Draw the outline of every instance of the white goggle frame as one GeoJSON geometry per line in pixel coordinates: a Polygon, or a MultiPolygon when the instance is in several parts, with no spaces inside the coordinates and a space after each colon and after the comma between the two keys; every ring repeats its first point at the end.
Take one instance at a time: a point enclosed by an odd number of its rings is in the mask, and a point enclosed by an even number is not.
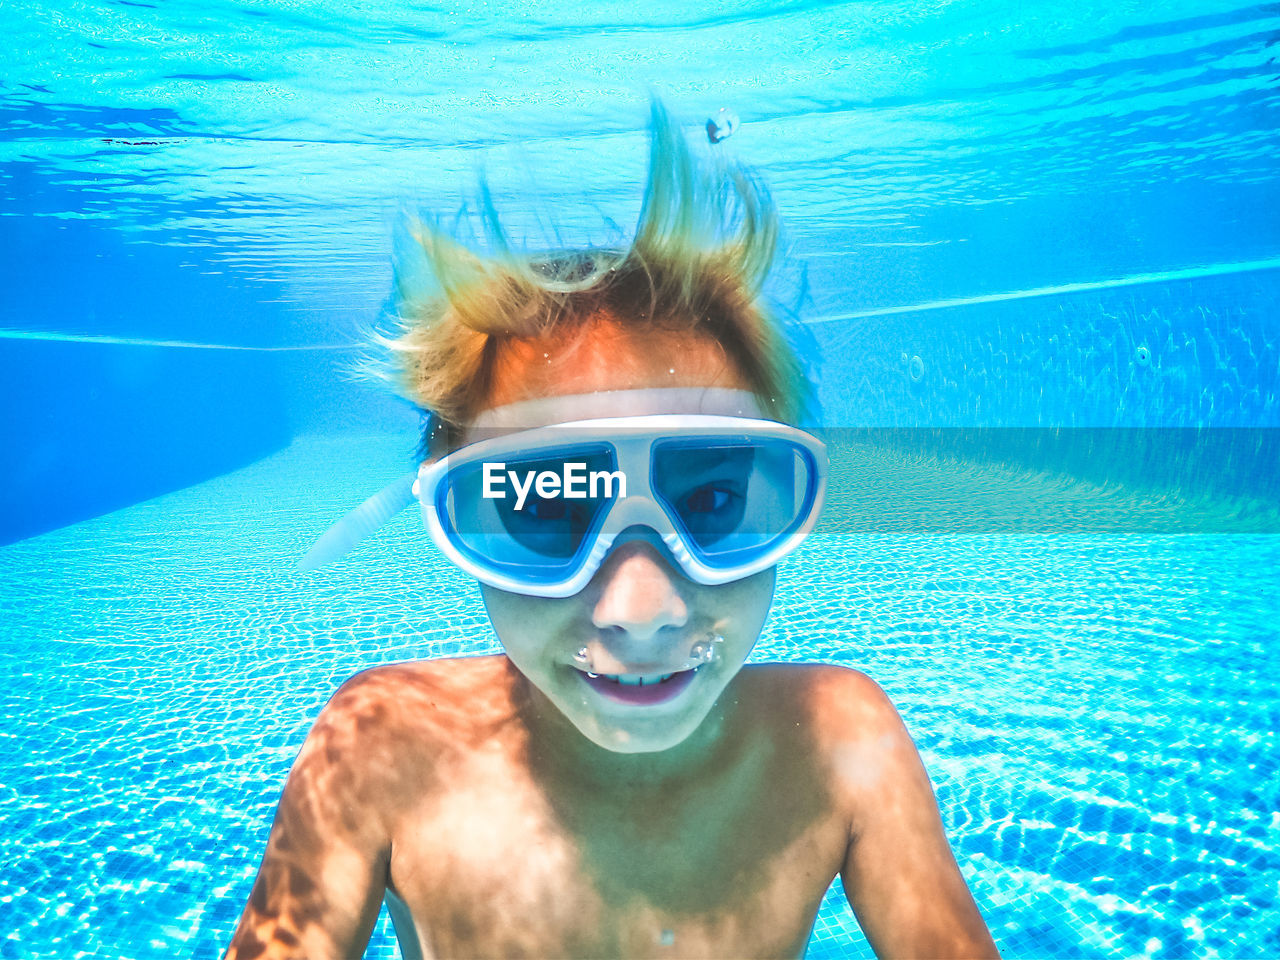
{"type": "Polygon", "coordinates": [[[455,565],[478,580],[502,590],[531,596],[561,598],[575,595],[587,585],[623,531],[638,526],[654,531],[684,573],[698,583],[712,585],[738,580],[772,567],[801,543],[816,523],[825,499],[827,460],[825,445],[811,434],[780,422],[732,416],[677,414],[657,414],[576,421],[524,430],[472,443],[437,461],[422,463],[412,489],[421,506],[424,523],[434,543],[455,565]],[[459,536],[438,512],[439,486],[447,482],[450,470],[484,461],[499,462],[515,455],[527,460],[540,449],[555,450],[604,443],[616,451],[616,467],[627,477],[627,495],[610,503],[591,547],[565,578],[552,582],[535,582],[515,577],[480,562],[454,539],[459,536]],[[782,440],[805,452],[810,471],[805,508],[793,528],[748,561],[728,566],[710,566],[700,560],[685,542],[652,487],[650,463],[652,447],[659,440],[717,439],[734,438],[782,440]]]}

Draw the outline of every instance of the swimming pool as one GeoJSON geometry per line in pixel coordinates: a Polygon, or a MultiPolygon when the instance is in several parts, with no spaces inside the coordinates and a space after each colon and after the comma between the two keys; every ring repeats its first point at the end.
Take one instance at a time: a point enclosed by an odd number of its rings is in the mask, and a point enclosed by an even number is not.
{"type": "MultiPolygon", "coordinates": [[[[0,371],[5,391],[5,523],[30,536],[0,552],[0,957],[217,957],[245,901],[285,773],[319,707],[351,672],[391,660],[495,651],[475,588],[429,549],[415,517],[403,516],[340,565],[300,577],[291,565],[331,520],[404,471],[415,440],[403,410],[337,379],[357,322],[375,315],[386,294],[389,222],[406,196],[452,211],[483,166],[512,231],[542,241],[549,229],[532,210],[556,210],[555,240],[606,242],[633,218],[642,160],[643,87],[653,82],[691,126],[727,102],[743,120],[727,143],[769,180],[790,232],[779,297],[805,321],[824,360],[820,392],[841,478],[828,520],[781,571],[776,605],[754,658],[834,661],[867,671],[897,702],[926,760],[958,860],[1005,957],[1254,957],[1280,954],[1280,607],[1275,438],[1280,419],[1280,179],[1275,6],[1185,2],[1142,11],[1111,4],[733,4],[698,18],[673,4],[572,13],[549,4],[494,4],[450,11],[397,3],[339,13],[322,4],[210,4],[6,6],[0,180],[4,187],[0,371]]],[[[812,958],[871,955],[837,889],[830,892],[809,944],[812,958]]],[[[385,914],[366,956],[397,955],[385,914]]]]}
{"type": "MultiPolygon", "coordinates": [[[[776,607],[754,659],[820,659],[855,666],[877,678],[900,706],[930,770],[959,861],[1005,956],[1262,956],[1277,950],[1277,713],[1276,536],[1240,534],[913,534],[822,532],[783,567],[776,607]]],[[[399,517],[382,540],[336,568],[300,578],[288,570],[298,548],[405,451],[394,439],[309,438],[250,468],[94,521],[9,547],[0,556],[6,629],[5,749],[0,757],[5,870],[0,878],[3,956],[217,956],[246,898],[285,773],[309,724],[336,685],[357,669],[392,660],[494,651],[475,588],[426,547],[415,517],[399,517]],[[341,465],[317,485],[316,464],[341,465]]],[[[817,921],[809,957],[870,956],[846,905],[833,891],[817,921]]],[[[396,956],[385,915],[367,956],[396,956]]]]}

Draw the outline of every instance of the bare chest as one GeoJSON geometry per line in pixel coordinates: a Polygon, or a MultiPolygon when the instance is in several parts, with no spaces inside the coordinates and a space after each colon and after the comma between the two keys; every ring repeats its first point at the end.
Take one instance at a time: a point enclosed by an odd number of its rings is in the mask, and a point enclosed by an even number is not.
{"type": "Polygon", "coordinates": [[[842,861],[847,828],[828,810],[820,789],[801,778],[758,777],[713,781],[683,792],[610,796],[564,795],[498,763],[488,772],[471,771],[459,786],[433,799],[404,821],[393,848],[390,882],[413,921],[413,933],[424,956],[599,957],[797,956],[802,953],[820,900],[842,861]]]}

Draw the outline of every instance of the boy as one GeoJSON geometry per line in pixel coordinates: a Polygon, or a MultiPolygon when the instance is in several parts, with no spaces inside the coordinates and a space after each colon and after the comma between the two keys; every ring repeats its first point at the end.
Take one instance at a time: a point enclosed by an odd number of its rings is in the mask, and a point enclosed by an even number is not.
{"type": "Polygon", "coordinates": [[[288,778],[261,867],[228,956],[353,957],[361,954],[385,897],[405,957],[795,957],[802,954],[822,896],[837,873],[878,957],[988,957],[996,950],[948,847],[927,775],[893,706],[870,678],[832,665],[743,665],[771,608],[775,563],[809,531],[821,506],[826,459],[820,442],[790,426],[806,391],[795,360],[759,302],[776,237],[772,209],[761,190],[740,171],[702,172],[661,110],[655,106],[649,182],[634,245],[625,254],[588,252],[550,257],[481,259],[431,231],[418,239],[444,296],[423,302],[401,283],[403,336],[392,342],[407,391],[435,417],[414,489],[433,540],[477,581],[505,655],[375,667],[347,681],[320,714],[288,778]]]}

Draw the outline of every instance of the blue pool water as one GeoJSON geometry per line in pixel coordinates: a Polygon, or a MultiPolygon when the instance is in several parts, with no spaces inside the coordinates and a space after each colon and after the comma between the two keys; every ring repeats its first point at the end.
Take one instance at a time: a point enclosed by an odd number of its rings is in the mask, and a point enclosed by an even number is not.
{"type": "MultiPolygon", "coordinates": [[[[820,659],[854,666],[876,677],[899,705],[929,768],[959,861],[1005,956],[1267,956],[1280,949],[1277,915],[1280,691],[1276,653],[1280,538],[1262,535],[879,534],[826,531],[783,566],[777,605],[755,659],[820,659]]],[[[4,956],[214,956],[225,942],[244,903],[285,773],[311,721],[335,686],[357,669],[391,660],[494,651],[475,589],[423,544],[417,519],[405,516],[341,566],[301,578],[288,570],[299,549],[404,453],[393,440],[311,438],[252,467],[134,508],[10,547],[0,557],[7,685],[0,695],[4,717],[0,914],[4,956]]],[[[811,957],[870,956],[842,898],[832,894],[818,917],[811,957]]],[[[368,956],[395,956],[385,917],[368,956]]]]}
{"type": "MultiPolygon", "coordinates": [[[[484,171],[511,235],[537,245],[616,242],[636,216],[647,89],[655,89],[707,150],[730,150],[769,182],[785,223],[784,257],[772,294],[804,323],[822,360],[819,393],[834,455],[832,508],[815,536],[782,567],[776,605],[754,659],[839,662],[869,672],[897,702],[929,768],[955,854],[1005,957],[1255,957],[1280,956],[1280,489],[1280,159],[1280,13],[1274,4],[1061,2],[727,3],[697,14],[680,5],[490,3],[441,8],[399,1],[348,9],[317,2],[34,2],[0,7],[0,451],[0,957],[217,957],[246,899],[284,777],[313,719],[339,682],[374,663],[496,650],[475,587],[428,548],[416,517],[402,516],[339,565],[302,577],[291,565],[332,520],[407,469],[416,419],[398,403],[341,378],[360,327],[387,298],[392,226],[404,205],[451,217],[484,171]],[[725,105],[742,120],[728,141],[708,145],[701,125],[725,105]]],[[[808,957],[871,956],[836,884],[816,921],[808,957]]],[[[385,914],[365,956],[397,956],[385,914]]]]}

